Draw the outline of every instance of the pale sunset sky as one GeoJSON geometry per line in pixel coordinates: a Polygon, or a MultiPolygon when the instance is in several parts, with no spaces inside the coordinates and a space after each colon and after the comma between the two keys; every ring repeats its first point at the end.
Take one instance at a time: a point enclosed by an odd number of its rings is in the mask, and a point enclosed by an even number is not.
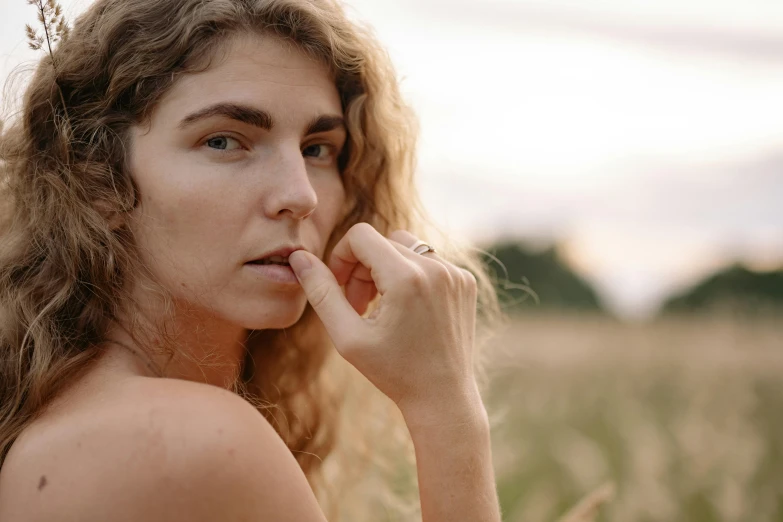
{"type": "MultiPolygon", "coordinates": [[[[665,297],[736,258],[763,269],[783,264],[783,2],[778,0],[348,0],[352,17],[370,24],[387,47],[401,77],[403,92],[417,111],[421,124],[419,178],[425,203],[440,225],[481,244],[499,236],[560,240],[567,260],[596,287],[609,308],[630,319],[650,315],[665,297]]],[[[35,22],[35,11],[22,0],[0,0],[0,81],[18,67],[30,66],[38,54],[27,49],[23,25],[35,22]]],[[[60,0],[71,22],[90,0],[60,0]]]]}

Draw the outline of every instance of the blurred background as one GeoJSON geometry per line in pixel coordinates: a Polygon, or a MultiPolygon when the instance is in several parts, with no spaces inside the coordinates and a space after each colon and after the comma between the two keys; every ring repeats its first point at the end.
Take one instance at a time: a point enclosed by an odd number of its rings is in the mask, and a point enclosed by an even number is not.
{"type": "MultiPolygon", "coordinates": [[[[486,397],[495,422],[495,455],[502,505],[507,521],[576,520],[566,513],[577,502],[604,521],[783,521],[783,157],[783,4],[778,0],[393,0],[348,0],[353,18],[371,25],[388,49],[401,77],[403,91],[421,119],[419,176],[424,202],[440,226],[482,247],[512,320],[491,342],[490,384],[486,397]],[[535,298],[516,288],[521,285],[532,287],[535,298]]],[[[20,0],[4,0],[0,29],[0,79],[37,57],[26,45],[23,24],[34,21],[32,9],[20,0]]],[[[61,0],[70,21],[89,1],[61,0]]]]}

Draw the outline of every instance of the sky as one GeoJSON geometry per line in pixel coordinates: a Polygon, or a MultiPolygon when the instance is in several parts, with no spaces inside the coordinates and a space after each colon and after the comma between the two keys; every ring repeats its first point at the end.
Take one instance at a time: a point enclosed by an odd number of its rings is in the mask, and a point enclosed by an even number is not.
{"type": "MultiPolygon", "coordinates": [[[[776,0],[394,0],[348,0],[351,17],[370,26],[388,50],[400,76],[403,93],[419,115],[421,127],[418,177],[425,205],[441,227],[481,244],[506,236],[560,242],[563,256],[594,286],[610,309],[629,319],[649,317],[664,299],[736,259],[761,269],[783,265],[783,2],[776,0]]],[[[30,65],[37,54],[27,49],[22,25],[36,21],[33,9],[23,0],[2,0],[4,7],[0,27],[0,81],[18,66],[30,65]]],[[[60,0],[70,20],[90,2],[86,0],[60,0]]]]}

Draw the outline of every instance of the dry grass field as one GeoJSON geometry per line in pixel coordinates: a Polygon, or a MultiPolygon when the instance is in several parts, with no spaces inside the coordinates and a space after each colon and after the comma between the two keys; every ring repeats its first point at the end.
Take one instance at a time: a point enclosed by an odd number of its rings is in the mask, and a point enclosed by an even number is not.
{"type": "Polygon", "coordinates": [[[624,325],[607,319],[584,317],[534,316],[516,320],[495,339],[487,400],[494,422],[494,455],[505,522],[555,522],[586,496],[605,501],[594,520],[618,522],[783,521],[783,319],[754,320],[715,315],[696,319],[667,319],[644,325],[624,325]]]}

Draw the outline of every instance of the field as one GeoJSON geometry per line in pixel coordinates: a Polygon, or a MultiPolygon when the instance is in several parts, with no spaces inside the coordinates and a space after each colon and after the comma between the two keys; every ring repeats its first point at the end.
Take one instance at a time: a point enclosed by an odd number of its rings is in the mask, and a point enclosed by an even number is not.
{"type": "Polygon", "coordinates": [[[580,502],[600,505],[594,520],[618,522],[783,521],[783,320],[753,320],[717,315],[695,319],[669,319],[643,325],[623,325],[603,318],[534,316],[514,321],[493,343],[490,383],[486,398],[494,424],[493,449],[505,522],[556,522],[580,502]]]}

